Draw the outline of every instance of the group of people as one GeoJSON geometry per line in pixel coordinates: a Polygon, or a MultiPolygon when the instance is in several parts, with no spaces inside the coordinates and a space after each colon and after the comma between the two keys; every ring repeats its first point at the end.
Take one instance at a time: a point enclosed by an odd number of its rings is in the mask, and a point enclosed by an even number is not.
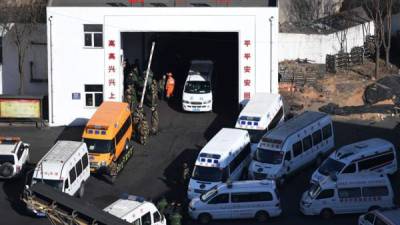
{"type": "Polygon", "coordinates": [[[145,83],[146,74],[143,73],[140,68],[138,58],[133,65],[129,64],[128,60],[125,60],[124,71],[124,100],[128,103],[133,114],[133,120],[136,138],[141,144],[146,145],[149,134],[156,135],[159,130],[159,117],[157,109],[159,99],[163,100],[164,98],[168,99],[173,96],[175,81],[171,72],[169,72],[157,81],[154,77],[152,72],[150,69],[146,86],[145,83]],[[139,98],[142,94],[142,90],[146,87],[146,93],[150,93],[150,95],[145,95],[144,99],[149,100],[151,109],[151,123],[149,127],[143,107],[143,104],[140,104],[139,98]]]}

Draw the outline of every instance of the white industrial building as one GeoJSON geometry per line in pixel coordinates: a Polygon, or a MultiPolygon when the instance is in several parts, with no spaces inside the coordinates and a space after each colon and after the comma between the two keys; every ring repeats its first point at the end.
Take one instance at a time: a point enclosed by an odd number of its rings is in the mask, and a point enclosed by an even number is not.
{"type": "MultiPolygon", "coordinates": [[[[268,1],[220,1],[200,1],[191,1],[159,1],[155,4],[145,2],[143,6],[135,4],[131,8],[127,1],[108,3],[101,1],[60,1],[54,0],[47,10],[48,69],[49,117],[49,122],[51,126],[83,124],[94,112],[101,101],[121,101],[123,97],[123,59],[127,58],[132,62],[136,58],[143,62],[148,58],[151,42],[156,40],[156,49],[160,46],[157,42],[161,42],[167,37],[180,39],[184,36],[190,36],[193,46],[196,46],[196,34],[201,40],[215,40],[215,44],[210,44],[215,52],[221,53],[217,46],[223,46],[226,41],[233,42],[237,49],[234,62],[225,62],[228,71],[235,71],[230,74],[219,75],[229,80],[236,80],[235,87],[236,93],[231,94],[237,103],[249,98],[256,92],[278,92],[278,66],[277,47],[276,43],[278,34],[278,7],[268,7],[268,1]],[[231,40],[218,39],[228,34],[232,36],[231,40]]],[[[227,57],[232,57],[231,52],[227,52],[227,57]]],[[[208,44],[200,47],[207,48],[208,44]]],[[[224,87],[220,80],[220,87],[224,87]]],[[[172,44],[168,42],[165,46],[172,44]]]]}

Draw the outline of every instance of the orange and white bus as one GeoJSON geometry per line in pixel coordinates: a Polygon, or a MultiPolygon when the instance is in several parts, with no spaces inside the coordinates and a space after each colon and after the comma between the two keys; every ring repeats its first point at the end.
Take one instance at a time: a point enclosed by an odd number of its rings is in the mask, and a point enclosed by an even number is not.
{"type": "Polygon", "coordinates": [[[121,169],[132,154],[131,138],[133,134],[131,113],[127,103],[117,102],[103,102],[88,122],[83,132],[82,138],[87,145],[90,157],[90,168],[92,173],[99,172],[107,172],[114,178],[121,169]]]}

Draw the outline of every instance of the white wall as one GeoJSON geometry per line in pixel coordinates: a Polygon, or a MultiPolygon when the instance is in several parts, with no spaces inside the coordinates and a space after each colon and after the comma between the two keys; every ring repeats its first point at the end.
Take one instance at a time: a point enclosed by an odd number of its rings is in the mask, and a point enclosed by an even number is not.
{"type": "MultiPolygon", "coordinates": [[[[35,43],[30,45],[27,51],[24,64],[24,94],[27,95],[39,95],[37,96],[47,95],[48,86],[47,82],[36,82],[31,79],[31,71],[34,78],[47,79],[47,69],[46,24],[40,24],[35,29],[27,38],[35,43]],[[33,62],[32,72],[31,67],[30,62],[33,62]]],[[[14,37],[9,33],[5,33],[3,39],[3,65],[0,82],[0,94],[17,95],[20,80],[18,70],[18,56],[16,46],[14,43],[14,37]]]]}
{"type": "Polygon", "coordinates": [[[306,59],[312,60],[313,63],[325,63],[326,54],[337,54],[341,49],[341,37],[345,32],[347,37],[343,45],[346,52],[350,52],[351,48],[358,46],[363,46],[366,34],[374,34],[374,26],[372,22],[350,28],[346,31],[341,31],[334,33],[325,35],[321,34],[309,34],[287,33],[279,33],[279,61],[301,59],[306,59]]]}
{"type": "MultiPolygon", "coordinates": [[[[115,94],[117,98],[112,100],[120,101],[122,96],[122,71],[120,59],[114,61],[108,59],[108,54],[113,52],[117,56],[121,54],[121,32],[155,32],[162,31],[173,32],[177,31],[212,32],[219,32],[226,31],[239,33],[239,100],[243,100],[245,91],[252,95],[256,92],[268,92],[270,88],[270,66],[273,74],[272,86],[273,92],[278,92],[278,62],[277,57],[272,57],[272,67],[270,63],[270,30],[268,19],[272,16],[278,19],[278,8],[272,8],[151,8],[75,7],[48,7],[46,15],[52,19],[52,32],[48,28],[48,39],[52,39],[52,46],[48,47],[49,55],[52,51],[53,58],[49,60],[49,72],[52,76],[53,83],[49,83],[50,125],[64,125],[69,124],[75,120],[76,124],[82,123],[93,114],[95,108],[85,108],[84,84],[104,84],[104,100],[108,100],[111,92],[115,94]],[[90,49],[83,47],[83,24],[104,24],[104,48],[90,49]],[[117,83],[116,87],[109,87],[107,82],[112,75],[108,73],[108,67],[112,63],[117,69],[115,77],[117,83]],[[71,97],[74,92],[81,93],[81,100],[72,100],[71,97]],[[115,40],[116,48],[107,46],[109,40],[115,40]],[[244,66],[251,66],[251,72],[244,74],[244,66]],[[244,79],[251,79],[251,86],[244,86],[244,79]],[[244,53],[251,53],[251,58],[247,60],[243,58],[244,53]],[[247,48],[244,44],[244,40],[250,40],[251,44],[247,48]],[[75,118],[84,119],[76,122],[75,118]]],[[[273,19],[273,43],[272,50],[275,54],[277,50],[276,44],[278,29],[277,19],[273,19]]]]}

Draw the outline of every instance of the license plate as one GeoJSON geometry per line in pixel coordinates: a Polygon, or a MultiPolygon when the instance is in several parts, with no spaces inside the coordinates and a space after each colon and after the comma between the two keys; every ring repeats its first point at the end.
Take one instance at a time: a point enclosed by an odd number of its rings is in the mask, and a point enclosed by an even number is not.
{"type": "Polygon", "coordinates": [[[199,110],[201,109],[195,108],[192,110],[196,112],[201,111],[199,110]]]}

